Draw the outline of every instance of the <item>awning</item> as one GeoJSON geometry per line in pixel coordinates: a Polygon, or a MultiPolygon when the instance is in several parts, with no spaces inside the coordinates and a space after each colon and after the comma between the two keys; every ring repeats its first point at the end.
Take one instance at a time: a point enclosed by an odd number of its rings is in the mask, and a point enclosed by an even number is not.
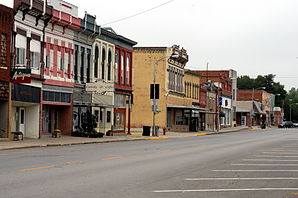
{"type": "Polygon", "coordinates": [[[259,107],[258,103],[254,102],[254,107],[257,107],[255,108],[254,109],[256,114],[265,114],[267,113],[263,110],[261,110],[260,105],[259,107]]]}
{"type": "Polygon", "coordinates": [[[236,112],[237,112],[241,113],[239,112],[246,113],[250,113],[251,111],[250,110],[238,107],[236,107],[236,112]]]}
{"type": "Polygon", "coordinates": [[[173,108],[186,109],[197,110],[201,112],[205,112],[210,110],[207,108],[202,108],[194,106],[183,106],[179,105],[167,104],[167,108],[173,108]]]}

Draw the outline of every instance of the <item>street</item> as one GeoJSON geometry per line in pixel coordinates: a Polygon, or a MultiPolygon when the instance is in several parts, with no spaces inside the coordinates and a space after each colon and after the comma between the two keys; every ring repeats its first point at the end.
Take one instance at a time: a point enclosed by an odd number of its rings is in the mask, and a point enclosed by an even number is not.
{"type": "Polygon", "coordinates": [[[81,197],[122,198],[149,198],[157,197],[166,198],[197,197],[256,198],[265,198],[298,197],[298,129],[279,129],[275,128],[263,130],[246,130],[241,132],[191,137],[181,137],[159,140],[134,141],[81,145],[9,150],[0,151],[0,198],[52,198],[68,197],[75,198],[81,197]]]}

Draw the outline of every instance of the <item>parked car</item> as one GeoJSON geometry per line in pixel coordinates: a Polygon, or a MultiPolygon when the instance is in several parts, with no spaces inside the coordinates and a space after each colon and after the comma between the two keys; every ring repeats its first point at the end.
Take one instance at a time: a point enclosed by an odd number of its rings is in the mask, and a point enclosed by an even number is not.
{"type": "Polygon", "coordinates": [[[298,127],[298,123],[293,123],[293,127],[298,127]]]}
{"type": "Polygon", "coordinates": [[[283,121],[282,123],[278,125],[278,128],[290,128],[294,126],[292,121],[283,121]]]}

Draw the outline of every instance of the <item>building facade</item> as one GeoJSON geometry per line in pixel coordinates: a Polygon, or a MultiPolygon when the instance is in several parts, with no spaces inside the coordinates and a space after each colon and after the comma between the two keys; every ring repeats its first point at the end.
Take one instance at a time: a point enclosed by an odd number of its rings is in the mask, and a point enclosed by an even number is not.
{"type": "Polygon", "coordinates": [[[114,134],[124,134],[126,133],[130,134],[131,122],[131,105],[133,101],[132,71],[134,62],[133,61],[133,46],[138,43],[127,38],[117,34],[117,38],[115,44],[115,52],[114,75],[115,88],[114,99],[114,124],[112,129],[114,134]]]}
{"type": "Polygon", "coordinates": [[[236,99],[237,98],[232,95],[236,96],[235,74],[235,70],[199,70],[197,71],[201,76],[201,83],[209,82],[219,88],[218,97],[218,105],[219,111],[218,111],[220,119],[220,126],[223,127],[228,127],[232,126],[234,118],[233,116],[234,114],[233,110],[235,109],[236,99]]]}
{"type": "Polygon", "coordinates": [[[14,33],[14,54],[15,54],[12,65],[12,83],[13,81],[12,90],[12,114],[11,131],[21,131],[24,135],[24,137],[33,138],[41,138],[41,104],[42,84],[44,81],[44,64],[45,30],[52,16],[52,7],[47,5],[45,1],[37,0],[30,1],[28,0],[15,0],[14,3],[15,16],[14,33]]]}
{"type": "Polygon", "coordinates": [[[74,80],[75,84],[73,96],[73,131],[79,130],[80,131],[87,131],[90,123],[93,116],[92,111],[92,107],[97,105],[92,101],[92,93],[88,92],[87,89],[88,83],[93,82],[93,63],[94,61],[93,44],[100,33],[100,29],[96,22],[96,17],[89,14],[85,11],[85,17],[80,21],[81,26],[79,30],[75,32],[74,45],[75,52],[74,53],[74,66],[73,70],[74,74],[74,80]]]}
{"type": "Polygon", "coordinates": [[[45,59],[44,76],[45,80],[42,84],[42,124],[42,131],[45,133],[50,133],[56,129],[60,129],[64,135],[71,135],[73,124],[73,92],[76,74],[73,70],[74,64],[78,64],[76,58],[81,49],[75,48],[74,41],[75,35],[81,28],[81,21],[78,17],[78,8],[71,4],[61,0],[51,0],[47,2],[53,7],[53,16],[45,31],[46,44],[45,51],[45,59]]]}
{"type": "Polygon", "coordinates": [[[186,50],[176,45],[169,47],[134,47],[134,76],[133,80],[134,98],[132,109],[132,128],[141,128],[144,126],[153,126],[153,118],[152,105],[150,99],[150,87],[153,83],[154,75],[154,64],[156,64],[156,82],[159,86],[159,97],[157,106],[161,113],[156,114],[156,126],[173,131],[192,131],[199,130],[203,125],[203,118],[200,113],[201,111],[205,111],[205,109],[199,107],[200,96],[199,93],[199,76],[190,72],[185,72],[185,67],[188,60],[188,55],[186,50]],[[174,54],[179,57],[170,56],[174,54]]]}
{"type": "Polygon", "coordinates": [[[13,9],[0,4],[0,28],[1,26],[0,33],[0,118],[1,116],[0,125],[0,139],[4,138],[8,138],[10,133],[10,126],[11,108],[10,110],[11,102],[11,92],[10,75],[11,65],[12,43],[13,30],[14,18],[13,9]]]}
{"type": "MultiPolygon", "coordinates": [[[[261,116],[263,121],[267,123],[266,124],[270,125],[274,123],[274,115],[275,99],[275,95],[267,92],[263,90],[258,90],[255,89],[251,90],[238,90],[237,93],[237,100],[240,101],[255,101],[259,103],[260,103],[260,107],[263,113],[262,114],[264,115],[261,116]]],[[[251,122],[254,123],[254,121],[251,122]]]]}

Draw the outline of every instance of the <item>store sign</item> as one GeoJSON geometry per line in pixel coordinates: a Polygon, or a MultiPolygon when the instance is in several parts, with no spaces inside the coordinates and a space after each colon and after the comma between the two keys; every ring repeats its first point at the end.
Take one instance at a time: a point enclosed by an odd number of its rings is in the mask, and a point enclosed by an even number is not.
{"type": "Polygon", "coordinates": [[[114,82],[110,82],[96,81],[98,82],[90,83],[86,83],[86,91],[89,92],[93,92],[103,94],[103,95],[108,92],[114,92],[114,82]]]}
{"type": "Polygon", "coordinates": [[[12,72],[11,76],[12,78],[12,82],[15,83],[31,83],[31,69],[13,69],[12,72]]]}

